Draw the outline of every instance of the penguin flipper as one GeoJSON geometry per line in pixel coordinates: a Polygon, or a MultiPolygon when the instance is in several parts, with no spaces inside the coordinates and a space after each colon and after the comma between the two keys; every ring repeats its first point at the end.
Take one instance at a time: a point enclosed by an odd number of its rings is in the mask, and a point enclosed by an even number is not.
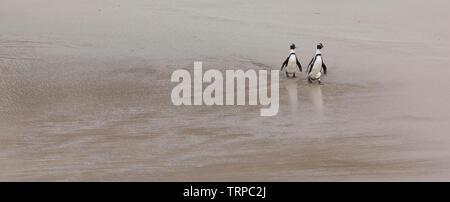
{"type": "Polygon", "coordinates": [[[314,56],[308,65],[307,70],[308,75],[311,71],[312,69],[312,68],[315,58],[314,56]]]}
{"type": "Polygon", "coordinates": [[[300,71],[301,73],[302,71],[302,67],[299,61],[298,60],[297,56],[296,59],[296,63],[300,71]]]}
{"type": "Polygon", "coordinates": [[[289,59],[289,55],[285,61],[284,61],[280,70],[281,72],[285,66],[287,66],[289,59]]]}
{"type": "Polygon", "coordinates": [[[322,67],[325,75],[326,73],[327,75],[327,68],[324,62],[322,60],[322,67]]]}

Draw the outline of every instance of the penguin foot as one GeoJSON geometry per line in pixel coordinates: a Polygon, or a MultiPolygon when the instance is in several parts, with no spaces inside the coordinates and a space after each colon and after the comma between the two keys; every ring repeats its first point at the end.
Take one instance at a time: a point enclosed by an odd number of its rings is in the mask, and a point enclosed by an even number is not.
{"type": "Polygon", "coordinates": [[[318,83],[319,85],[323,85],[323,84],[320,79],[318,79],[318,83]]]}
{"type": "Polygon", "coordinates": [[[286,77],[290,78],[289,77],[289,73],[288,72],[284,72],[286,73],[286,77]]]}
{"type": "Polygon", "coordinates": [[[293,78],[296,78],[295,73],[293,73],[293,78]]]}
{"type": "Polygon", "coordinates": [[[308,83],[312,83],[312,82],[310,78],[308,78],[308,83]]]}

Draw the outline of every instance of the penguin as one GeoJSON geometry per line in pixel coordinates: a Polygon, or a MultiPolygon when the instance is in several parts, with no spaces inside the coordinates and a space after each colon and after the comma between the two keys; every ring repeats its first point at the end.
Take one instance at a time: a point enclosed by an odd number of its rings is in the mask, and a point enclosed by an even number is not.
{"type": "Polygon", "coordinates": [[[317,46],[316,54],[315,55],[310,62],[306,71],[306,72],[308,76],[308,82],[311,83],[316,80],[317,80],[319,84],[323,84],[321,82],[322,71],[324,73],[322,74],[327,74],[327,68],[323,60],[321,50],[323,48],[323,44],[321,43],[320,42],[317,46]]]}
{"type": "Polygon", "coordinates": [[[280,71],[283,71],[284,67],[286,67],[286,76],[289,77],[289,74],[292,74],[295,79],[296,75],[295,77],[296,71],[296,65],[301,73],[302,71],[302,67],[295,53],[295,48],[296,48],[295,44],[291,44],[290,49],[290,53],[289,55],[283,63],[280,71]]]}

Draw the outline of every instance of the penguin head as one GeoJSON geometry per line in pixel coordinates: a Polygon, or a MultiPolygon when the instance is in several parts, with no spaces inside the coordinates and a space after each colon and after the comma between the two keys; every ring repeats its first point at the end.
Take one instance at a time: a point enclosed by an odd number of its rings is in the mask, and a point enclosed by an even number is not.
{"type": "Polygon", "coordinates": [[[317,49],[319,49],[319,50],[323,48],[324,47],[322,43],[320,43],[317,45],[317,49]]]}
{"type": "Polygon", "coordinates": [[[292,48],[292,50],[296,48],[295,44],[292,43],[290,47],[291,50],[292,48]]]}

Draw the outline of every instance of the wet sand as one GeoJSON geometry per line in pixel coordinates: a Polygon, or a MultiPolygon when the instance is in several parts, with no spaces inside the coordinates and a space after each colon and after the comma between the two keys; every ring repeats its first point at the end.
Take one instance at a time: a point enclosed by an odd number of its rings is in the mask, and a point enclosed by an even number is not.
{"type": "Polygon", "coordinates": [[[443,0],[421,1],[331,1],[220,1],[216,0],[166,1],[110,1],[2,0],[0,4],[0,118],[0,181],[450,181],[450,96],[448,89],[450,68],[450,30],[447,23],[449,2],[443,0]],[[260,106],[173,106],[170,99],[171,90],[177,84],[169,82],[171,73],[178,68],[193,70],[193,61],[203,61],[203,69],[279,69],[292,41],[296,44],[301,64],[305,67],[313,55],[316,42],[324,43],[323,55],[329,71],[322,86],[307,83],[305,73],[294,79],[287,79],[280,73],[280,113],[273,117],[259,117],[260,106]]]}

